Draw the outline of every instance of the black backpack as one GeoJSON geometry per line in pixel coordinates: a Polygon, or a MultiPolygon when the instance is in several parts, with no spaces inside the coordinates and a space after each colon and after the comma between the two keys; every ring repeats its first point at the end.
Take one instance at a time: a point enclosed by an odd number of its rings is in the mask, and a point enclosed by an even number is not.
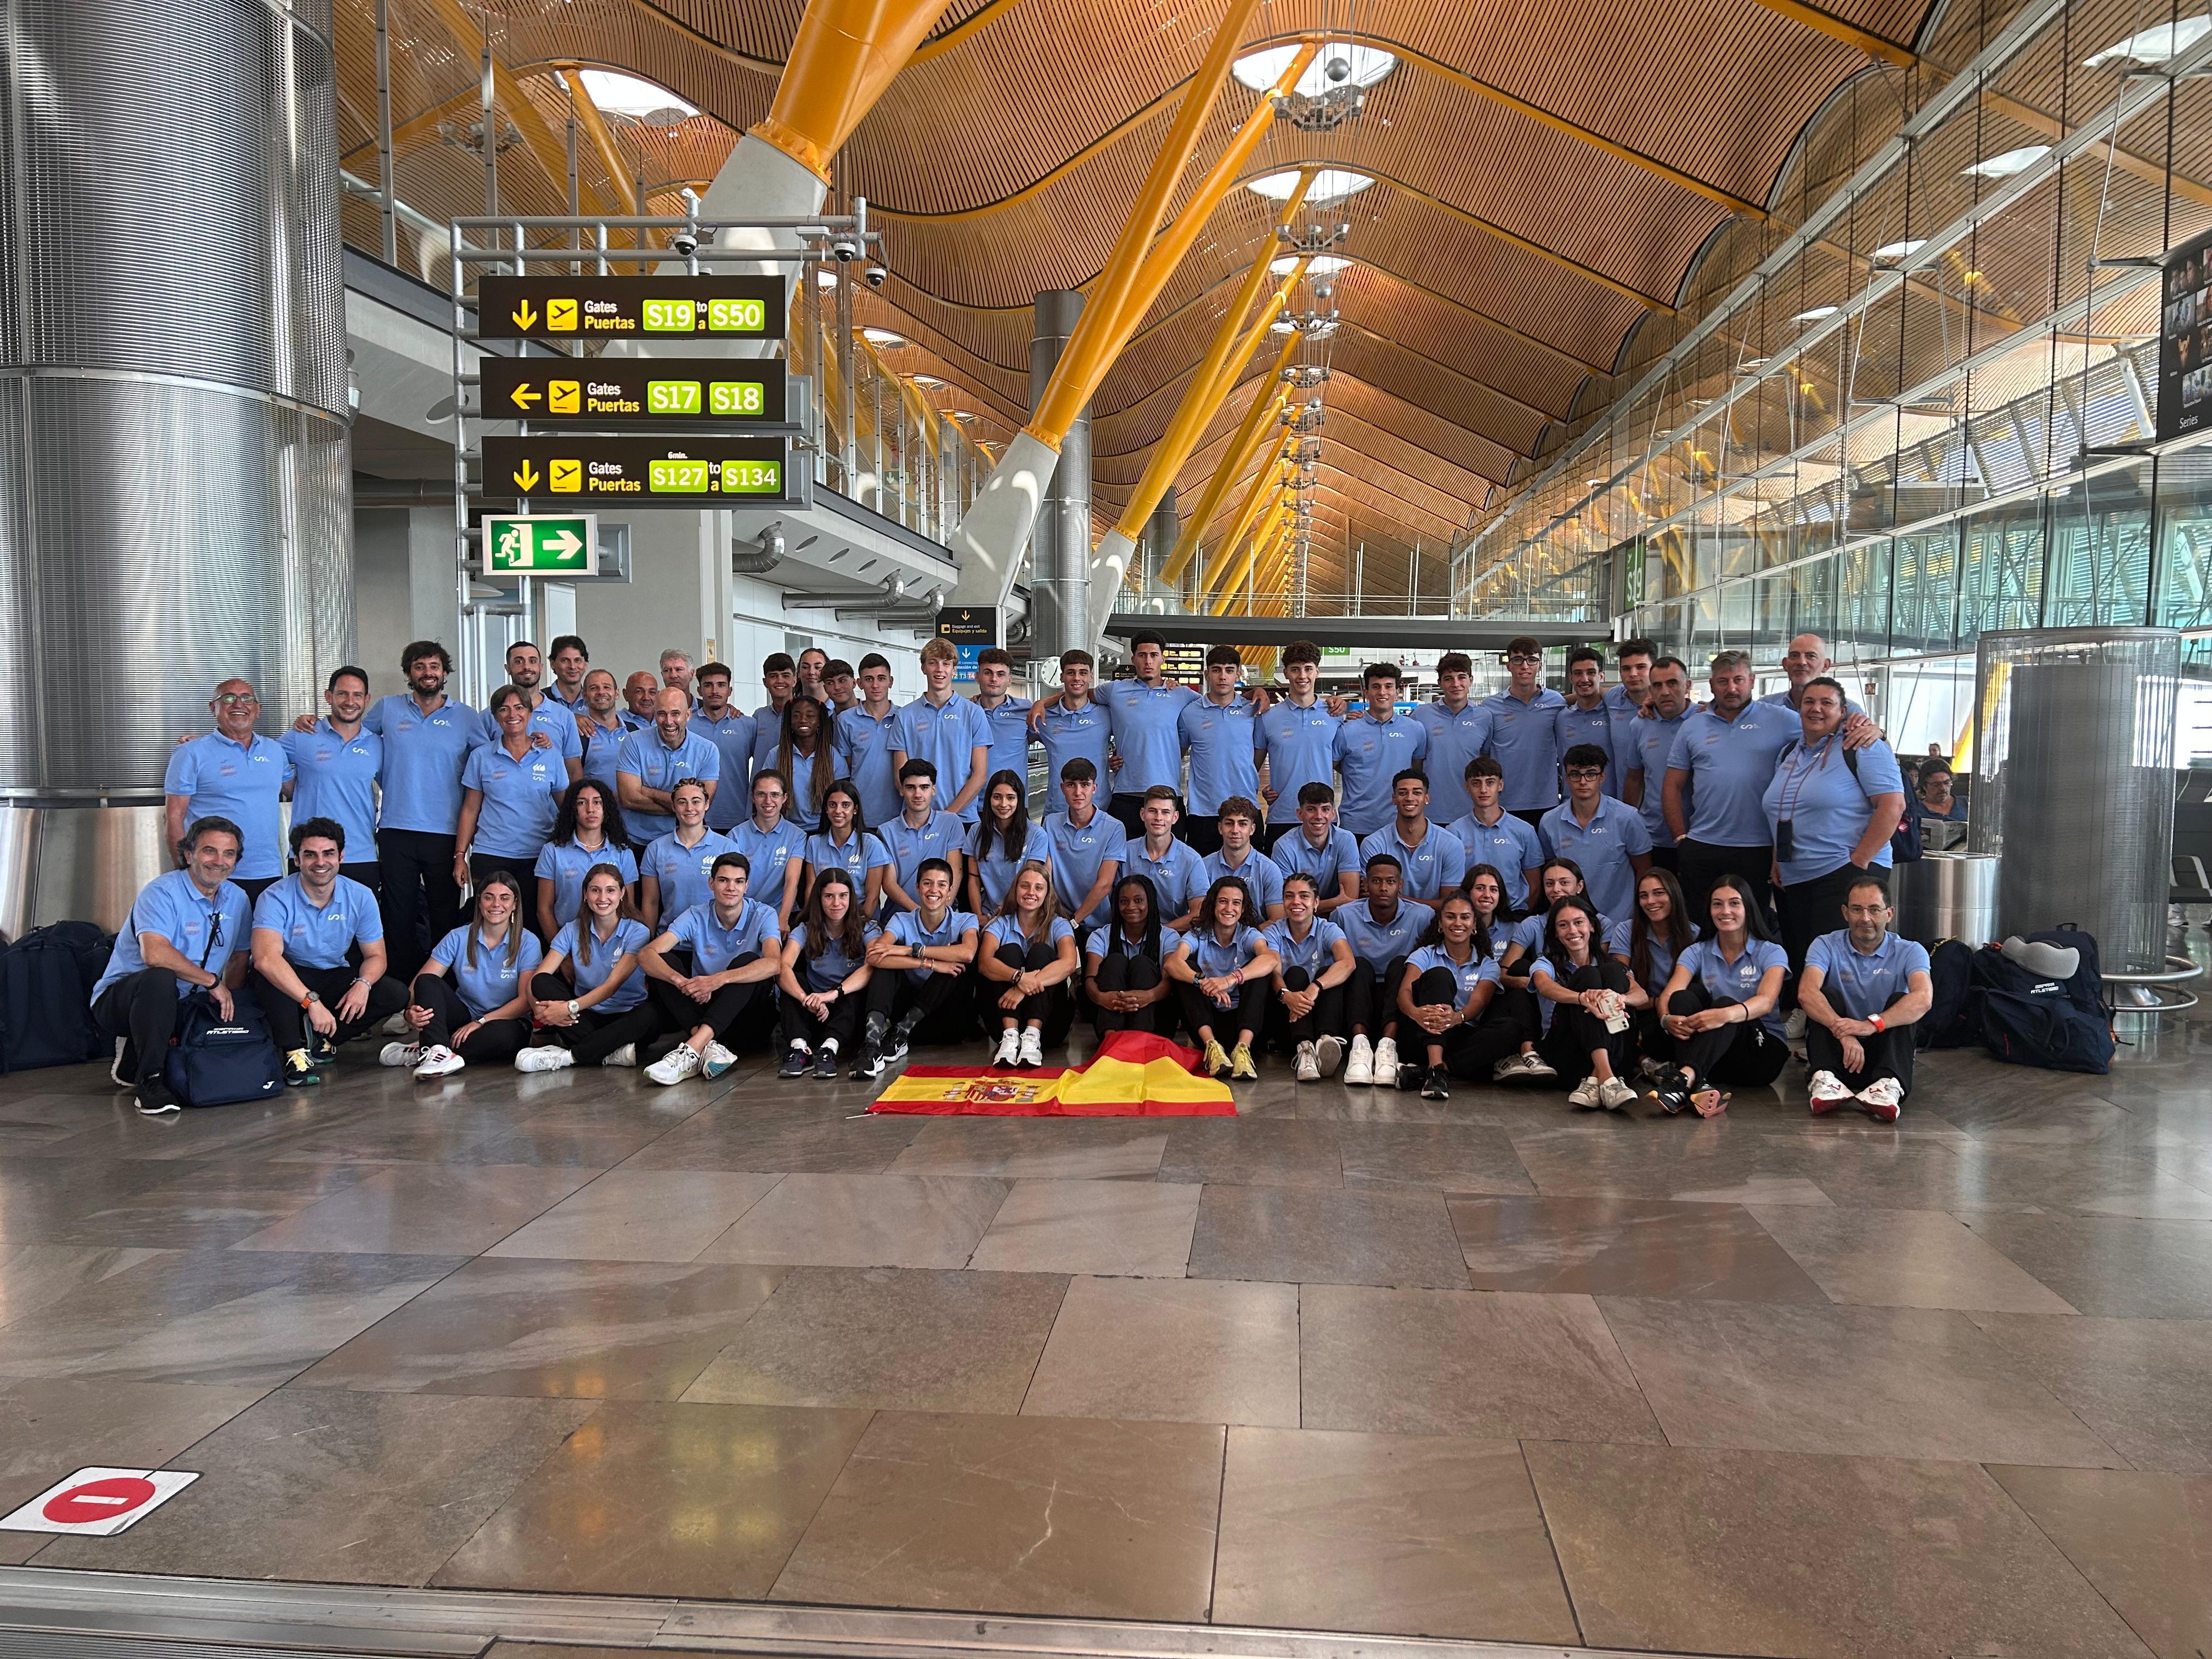
{"type": "Polygon", "coordinates": [[[114,938],[88,921],[62,921],[33,932],[0,952],[0,1072],[82,1063],[105,1057],[110,1048],[90,1011],[91,992],[113,947],[114,938]]]}
{"type": "Polygon", "coordinates": [[[1929,1012],[1916,1027],[1916,1047],[1923,1049],[1969,1047],[1983,1040],[1974,1012],[1975,970],[1979,952],[1958,939],[1943,939],[1930,949],[1930,976],[1933,995],[1929,1012]]]}
{"type": "Polygon", "coordinates": [[[164,1073],[169,1089],[185,1106],[207,1107],[271,1097],[282,1094],[284,1086],[278,1054],[259,1007],[248,993],[233,992],[234,1018],[222,1018],[209,991],[198,989],[187,995],[182,1022],[166,1057],[164,1073]]]}

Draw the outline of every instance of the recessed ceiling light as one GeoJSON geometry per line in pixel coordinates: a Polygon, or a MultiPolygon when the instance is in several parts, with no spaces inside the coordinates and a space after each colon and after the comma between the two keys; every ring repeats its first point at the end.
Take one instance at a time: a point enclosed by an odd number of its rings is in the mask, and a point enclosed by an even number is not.
{"type": "Polygon", "coordinates": [[[905,346],[908,343],[905,337],[890,330],[872,326],[863,328],[862,334],[868,342],[881,348],[891,349],[905,346]]]}
{"type": "Polygon", "coordinates": [[[975,411],[963,410],[947,411],[949,418],[957,421],[966,421],[975,417],[975,411]]]}
{"type": "MultiPolygon", "coordinates": [[[[1344,169],[1325,168],[1317,171],[1304,200],[1310,204],[1321,204],[1341,199],[1368,188],[1374,181],[1370,176],[1344,169]]],[[[1294,167],[1267,174],[1248,181],[1247,188],[1271,200],[1285,200],[1296,188],[1302,173],[1294,167]]]]}
{"type": "Polygon", "coordinates": [[[925,387],[933,388],[946,384],[940,377],[927,374],[916,374],[910,377],[915,385],[925,387]]]}
{"type": "Polygon", "coordinates": [[[1876,247],[1871,256],[1875,260],[1887,262],[1900,260],[1909,257],[1927,244],[1928,239],[1921,238],[1895,241],[1876,247]]]}
{"type": "MultiPolygon", "coordinates": [[[[1322,254],[1312,256],[1307,259],[1307,273],[1313,276],[1332,275],[1346,268],[1352,261],[1341,256],[1322,254]]],[[[1271,274],[1281,276],[1289,274],[1302,256],[1291,254],[1279,257],[1270,263],[1271,274]]]]}
{"type": "MultiPolygon", "coordinates": [[[[1390,73],[1397,61],[1392,52],[1337,40],[1322,46],[1294,88],[1302,95],[1313,96],[1346,82],[1361,88],[1374,85],[1390,73]],[[1348,73],[1333,81],[1328,70],[1334,61],[1344,64],[1348,73]]],[[[1298,42],[1255,52],[1235,61],[1231,73],[1241,84],[1256,91],[1273,87],[1303,47],[1298,42]]]]}
{"type": "Polygon", "coordinates": [[[2201,15],[2169,24],[2159,26],[2124,39],[2084,61],[2085,67],[2100,67],[2109,62],[2125,61],[2150,64],[2166,62],[2204,38],[2212,29],[2212,16],[2201,15]]]}
{"type": "Polygon", "coordinates": [[[1964,170],[1964,176],[1976,176],[1990,179],[2001,179],[2014,176],[2028,169],[2049,154],[2051,147],[2046,145],[2032,145],[2005,152],[1977,163],[1964,170]]]}
{"type": "Polygon", "coordinates": [[[579,75],[593,104],[602,112],[624,116],[653,126],[672,126],[698,113],[697,108],[653,82],[625,72],[586,68],[579,75]]]}
{"type": "Polygon", "coordinates": [[[1834,306],[1824,306],[1813,307],[1796,314],[1792,320],[1802,323],[1814,322],[1837,314],[1840,307],[1834,306]]]}

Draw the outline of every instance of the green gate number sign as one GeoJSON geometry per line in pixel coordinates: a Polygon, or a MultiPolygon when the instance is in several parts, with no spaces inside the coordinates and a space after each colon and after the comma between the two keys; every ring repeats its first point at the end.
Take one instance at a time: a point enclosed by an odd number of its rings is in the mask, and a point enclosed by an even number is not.
{"type": "Polygon", "coordinates": [[[596,574],[596,519],[588,515],[487,515],[483,522],[486,574],[589,576],[596,574]]]}

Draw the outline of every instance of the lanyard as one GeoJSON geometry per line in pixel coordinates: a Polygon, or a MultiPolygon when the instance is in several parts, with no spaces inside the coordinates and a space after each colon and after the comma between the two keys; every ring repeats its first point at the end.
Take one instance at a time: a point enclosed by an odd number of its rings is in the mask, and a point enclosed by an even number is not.
{"type": "Polygon", "coordinates": [[[1807,750],[1801,744],[1785,763],[1786,771],[1779,803],[1779,818],[1785,823],[1793,820],[1796,804],[1802,789],[1814,771],[1825,765],[1835,739],[1835,734],[1832,733],[1822,740],[1818,751],[1807,750]],[[1800,764],[1808,757],[1813,757],[1809,764],[1800,764]]]}

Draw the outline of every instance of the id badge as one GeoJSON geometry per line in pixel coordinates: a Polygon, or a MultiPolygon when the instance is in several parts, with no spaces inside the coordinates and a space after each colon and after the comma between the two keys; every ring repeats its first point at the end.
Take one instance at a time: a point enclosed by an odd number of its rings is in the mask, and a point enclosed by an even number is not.
{"type": "Polygon", "coordinates": [[[1784,818],[1778,822],[1776,828],[1775,852],[1778,861],[1790,861],[1794,856],[1794,821],[1784,818]]]}

